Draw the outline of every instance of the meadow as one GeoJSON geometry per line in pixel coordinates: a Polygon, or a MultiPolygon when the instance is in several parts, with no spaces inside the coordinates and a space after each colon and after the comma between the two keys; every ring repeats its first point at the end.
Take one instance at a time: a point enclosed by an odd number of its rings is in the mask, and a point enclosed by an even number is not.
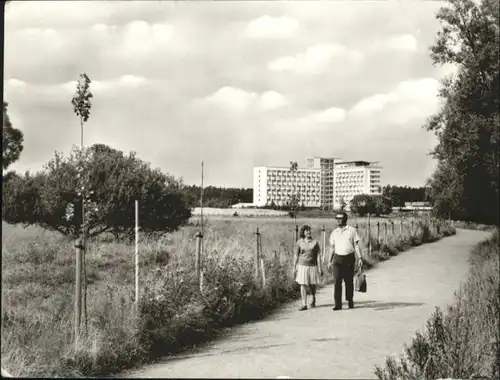
{"type": "MultiPolygon", "coordinates": [[[[294,220],[289,218],[271,218],[215,217],[204,220],[203,292],[200,292],[194,269],[196,233],[200,230],[199,219],[195,218],[186,226],[159,239],[142,239],[139,246],[140,258],[140,284],[141,294],[138,313],[134,312],[134,243],[117,242],[106,236],[88,243],[86,256],[88,283],[88,323],[82,327],[85,333],[78,346],[74,345],[73,312],[75,260],[73,241],[58,234],[32,227],[2,225],[2,366],[15,376],[100,376],[115,373],[194,346],[225,332],[231,325],[262,317],[277,307],[299,295],[292,274],[292,253],[295,227],[294,220]],[[266,283],[255,277],[255,232],[259,227],[266,283]]],[[[412,246],[430,242],[454,233],[454,229],[440,222],[440,226],[427,219],[405,218],[402,229],[399,220],[394,220],[395,232],[388,226],[388,235],[379,232],[379,242],[376,237],[376,223],[390,223],[385,219],[372,219],[369,252],[366,218],[350,220],[350,225],[356,225],[363,242],[365,267],[369,268],[412,246]]],[[[296,222],[311,224],[314,237],[321,241],[321,230],[325,224],[327,238],[334,227],[331,219],[300,219],[296,222]]],[[[323,285],[331,281],[331,273],[322,278],[323,285]]]]}

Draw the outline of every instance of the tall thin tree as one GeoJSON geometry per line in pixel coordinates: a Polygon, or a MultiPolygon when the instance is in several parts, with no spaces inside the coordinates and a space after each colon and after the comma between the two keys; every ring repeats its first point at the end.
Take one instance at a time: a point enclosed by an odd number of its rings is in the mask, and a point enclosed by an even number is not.
{"type": "Polygon", "coordinates": [[[83,185],[83,181],[84,175],[83,171],[84,165],[84,142],[83,138],[84,134],[84,124],[89,120],[93,95],[90,89],[91,80],[86,73],[82,73],[78,82],[76,92],[71,101],[75,114],[80,118],[80,124],[81,164],[81,171],[78,176],[81,180],[79,186],[80,187],[82,214],[81,232],[83,248],[83,286],[84,290],[83,295],[83,306],[85,326],[85,331],[87,334],[87,283],[86,258],[85,207],[85,192],[89,191],[88,187],[83,185]]]}

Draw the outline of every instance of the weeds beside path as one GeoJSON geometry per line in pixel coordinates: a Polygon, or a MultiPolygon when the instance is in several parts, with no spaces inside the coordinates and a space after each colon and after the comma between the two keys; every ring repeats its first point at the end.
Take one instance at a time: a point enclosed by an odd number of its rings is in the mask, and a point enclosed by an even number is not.
{"type": "Polygon", "coordinates": [[[318,291],[318,308],[304,312],[297,311],[299,301],[285,305],[272,315],[263,320],[235,327],[223,338],[213,342],[202,349],[125,374],[130,377],[267,377],[288,376],[296,378],[374,378],[374,365],[383,361],[386,356],[398,353],[416,330],[422,327],[435,306],[444,306],[452,299],[453,291],[457,289],[468,268],[467,263],[470,249],[480,240],[487,236],[485,232],[460,230],[458,234],[435,243],[420,246],[381,264],[368,273],[368,293],[355,295],[356,309],[332,312],[331,285],[318,291]]]}

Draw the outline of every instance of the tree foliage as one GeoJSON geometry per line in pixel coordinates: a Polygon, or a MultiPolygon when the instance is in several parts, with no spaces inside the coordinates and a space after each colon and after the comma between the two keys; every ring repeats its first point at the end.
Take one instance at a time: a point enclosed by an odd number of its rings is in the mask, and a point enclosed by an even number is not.
{"type": "Polygon", "coordinates": [[[424,128],[437,134],[439,142],[432,154],[438,161],[438,167],[430,179],[428,192],[436,212],[440,215],[460,219],[496,224],[498,219],[499,111],[499,50],[498,43],[500,26],[498,12],[498,2],[493,0],[484,0],[479,4],[469,0],[449,0],[447,6],[440,9],[436,16],[441,24],[435,45],[431,47],[431,56],[435,64],[455,64],[458,68],[457,74],[446,78],[443,82],[440,95],[444,102],[442,108],[430,118],[424,128]]]}
{"type": "Polygon", "coordinates": [[[392,211],[392,204],[391,199],[385,196],[381,195],[358,194],[354,196],[350,203],[350,208],[351,212],[358,214],[360,216],[364,216],[368,214],[377,216],[390,214],[392,211]]]}
{"type": "Polygon", "coordinates": [[[24,137],[22,131],[13,127],[7,112],[8,103],[4,101],[3,104],[3,129],[2,150],[3,148],[2,166],[4,171],[13,163],[18,160],[23,149],[23,141],[24,137]]]}
{"type": "MultiPolygon", "coordinates": [[[[206,186],[203,191],[203,199],[204,207],[224,208],[228,208],[237,203],[251,203],[253,200],[253,189],[249,188],[225,188],[213,186],[206,186]]],[[[196,185],[191,185],[189,186],[185,186],[183,190],[185,201],[191,207],[200,207],[200,201],[201,187],[196,185]]]]}
{"type": "Polygon", "coordinates": [[[404,207],[406,202],[423,202],[428,200],[426,194],[426,188],[424,187],[393,186],[389,185],[383,187],[382,191],[382,195],[390,199],[393,207],[404,207]]]}
{"type": "Polygon", "coordinates": [[[133,153],[127,155],[106,145],[96,144],[82,151],[75,148],[67,158],[58,153],[46,164],[45,170],[32,175],[28,172],[23,176],[13,176],[3,187],[4,206],[2,212],[3,219],[9,223],[22,223],[26,225],[37,225],[50,230],[58,231],[65,235],[77,237],[81,229],[81,198],[78,193],[78,183],[79,165],[83,160],[83,173],[79,174],[86,176],[86,182],[93,193],[87,201],[92,205],[92,212],[86,218],[86,236],[93,237],[108,231],[118,236],[127,236],[133,233],[135,225],[135,200],[139,200],[139,220],[141,230],[147,233],[172,231],[187,222],[191,214],[182,194],[183,186],[181,182],[142,161],[133,153]]]}

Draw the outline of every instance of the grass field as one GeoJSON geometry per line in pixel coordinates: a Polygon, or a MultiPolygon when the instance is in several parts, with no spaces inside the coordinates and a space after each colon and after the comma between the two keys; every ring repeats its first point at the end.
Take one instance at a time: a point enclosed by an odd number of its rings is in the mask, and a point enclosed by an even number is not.
{"type": "MultiPolygon", "coordinates": [[[[110,374],[199,343],[216,335],[232,324],[258,318],[283,303],[299,295],[292,276],[292,256],[294,221],[289,218],[234,218],[225,219],[209,219],[205,222],[204,241],[204,292],[200,294],[194,270],[195,236],[200,227],[195,222],[158,240],[142,241],[139,248],[141,257],[141,298],[138,316],[133,310],[134,288],[134,244],[119,243],[106,238],[89,243],[86,256],[88,281],[88,332],[77,348],[73,342],[73,307],[75,262],[73,242],[59,235],[32,227],[26,228],[2,224],[2,366],[16,376],[69,376],[110,374]],[[260,229],[267,282],[265,288],[254,277],[255,228],[260,229]]],[[[399,236],[392,240],[390,229],[387,244],[377,245],[373,234],[370,244],[378,250],[369,256],[365,248],[365,265],[369,267],[412,246],[452,234],[454,229],[441,226],[440,233],[426,227],[422,221],[415,221],[411,232],[411,220],[405,220],[402,241],[399,236]]],[[[299,224],[306,222],[312,226],[314,236],[321,240],[321,227],[326,224],[327,237],[334,226],[330,219],[298,219],[299,224]]],[[[365,219],[350,221],[357,225],[366,247],[367,240],[365,219]]],[[[332,279],[328,275],[322,280],[326,283],[332,279]]]]}

